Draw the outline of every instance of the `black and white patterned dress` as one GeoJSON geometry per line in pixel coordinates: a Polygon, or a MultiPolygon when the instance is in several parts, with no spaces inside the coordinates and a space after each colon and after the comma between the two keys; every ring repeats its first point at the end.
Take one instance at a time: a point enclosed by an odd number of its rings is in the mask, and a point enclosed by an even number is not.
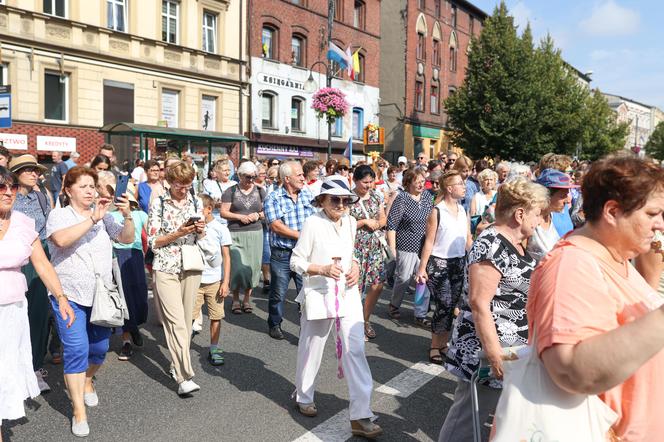
{"type": "MultiPolygon", "coordinates": [[[[495,296],[490,303],[490,307],[501,347],[526,345],[528,337],[528,324],[526,314],[526,306],[531,276],[537,262],[527,254],[521,255],[511,243],[492,226],[484,231],[475,241],[469,253],[464,279],[464,290],[460,306],[460,313],[455,322],[447,355],[446,367],[448,371],[462,379],[469,380],[479,365],[478,352],[482,347],[476,332],[474,321],[469,304],[469,290],[468,267],[475,263],[489,261],[502,275],[495,296]]],[[[491,378],[485,384],[495,388],[502,388],[501,382],[491,378]]]]}

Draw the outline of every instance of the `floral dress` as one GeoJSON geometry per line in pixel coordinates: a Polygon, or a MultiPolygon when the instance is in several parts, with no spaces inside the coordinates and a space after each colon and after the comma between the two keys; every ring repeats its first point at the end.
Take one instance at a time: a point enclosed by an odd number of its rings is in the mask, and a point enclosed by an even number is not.
{"type": "MultiPolygon", "coordinates": [[[[375,233],[360,227],[357,231],[355,243],[355,258],[359,261],[360,271],[360,277],[358,285],[362,294],[373,285],[381,284],[384,280],[385,274],[385,267],[380,242],[375,233]]],[[[381,198],[374,190],[370,190],[368,199],[361,200],[350,207],[350,215],[354,217],[357,221],[367,219],[367,213],[370,219],[378,219],[378,214],[380,209],[383,205],[381,198]]],[[[379,231],[379,235],[384,235],[384,231],[379,231]]]]}

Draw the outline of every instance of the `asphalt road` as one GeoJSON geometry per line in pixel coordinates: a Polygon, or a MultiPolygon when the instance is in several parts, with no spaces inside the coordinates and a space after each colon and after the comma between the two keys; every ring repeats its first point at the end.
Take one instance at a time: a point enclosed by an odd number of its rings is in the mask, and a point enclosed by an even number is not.
{"type": "MultiPolygon", "coordinates": [[[[113,336],[106,362],[98,374],[96,383],[100,404],[87,412],[92,434],[87,439],[91,441],[245,441],[346,440],[337,436],[304,437],[310,430],[319,428],[348,407],[348,391],[344,380],[337,379],[333,334],[329,339],[319,375],[316,400],[320,415],[309,419],[298,413],[291,398],[294,387],[298,326],[296,305],[289,301],[283,326],[287,339],[277,342],[266,335],[267,295],[257,293],[253,314],[232,315],[228,303],[226,320],[222,324],[221,348],[225,351],[225,366],[212,367],[207,363],[208,323],[206,316],[203,332],[195,337],[191,346],[196,382],[203,388],[191,398],[182,399],[177,396],[175,383],[165,372],[169,365],[168,353],[161,328],[152,317],[143,329],[145,344],[128,363],[117,360],[120,343],[119,336],[113,336]]],[[[455,383],[447,373],[440,373],[416,385],[410,395],[397,395],[374,392],[372,405],[385,432],[382,441],[435,441],[451,401],[455,383]]],[[[376,388],[400,375],[417,383],[417,377],[406,371],[416,363],[427,360],[430,332],[413,326],[412,306],[404,302],[401,321],[390,320],[387,315],[389,293],[386,289],[377,307],[374,322],[377,338],[366,344],[366,351],[376,388]]],[[[2,431],[3,441],[62,441],[79,440],[70,434],[71,407],[63,388],[62,366],[51,365],[49,361],[45,366],[52,391],[28,402],[26,418],[4,423],[2,431]]],[[[292,300],[295,295],[292,289],[288,297],[292,300]]]]}

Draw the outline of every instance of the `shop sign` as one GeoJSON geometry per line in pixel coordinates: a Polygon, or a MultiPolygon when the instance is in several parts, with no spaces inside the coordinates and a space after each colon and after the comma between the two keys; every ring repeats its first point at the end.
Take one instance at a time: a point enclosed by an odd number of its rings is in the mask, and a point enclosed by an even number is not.
{"type": "Polygon", "coordinates": [[[12,128],[12,120],[11,97],[11,86],[8,85],[4,86],[0,86],[0,128],[12,128]]]}
{"type": "Polygon", "coordinates": [[[23,134],[0,133],[0,141],[2,141],[4,147],[10,150],[28,150],[28,136],[23,134]]]}
{"type": "Polygon", "coordinates": [[[258,73],[258,82],[264,84],[271,86],[277,86],[304,92],[304,82],[293,80],[289,78],[285,78],[270,74],[264,73],[258,73]]]}
{"type": "Polygon", "coordinates": [[[298,148],[298,147],[287,146],[268,144],[258,144],[256,151],[257,155],[275,156],[282,157],[296,157],[313,158],[313,153],[311,150],[298,148]]]}
{"type": "Polygon", "coordinates": [[[76,151],[76,138],[68,137],[37,136],[37,151],[51,151],[72,152],[76,151]]]}

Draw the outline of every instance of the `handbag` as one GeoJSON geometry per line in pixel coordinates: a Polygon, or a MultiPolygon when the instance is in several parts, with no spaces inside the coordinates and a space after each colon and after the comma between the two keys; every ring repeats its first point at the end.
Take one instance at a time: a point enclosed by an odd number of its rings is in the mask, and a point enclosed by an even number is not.
{"type": "MultiPolygon", "coordinates": [[[[494,442],[512,442],[518,440],[529,440],[605,442],[618,416],[615,412],[595,395],[574,394],[566,391],[557,386],[549,375],[544,365],[538,356],[535,346],[531,346],[529,355],[521,359],[503,362],[504,370],[503,390],[496,408],[494,424],[495,430],[494,442]]],[[[532,342],[537,342],[534,336],[532,342]]]]}
{"type": "Polygon", "coordinates": [[[182,266],[182,271],[194,271],[201,272],[205,269],[205,264],[202,251],[197,243],[192,244],[185,244],[181,246],[182,266]]]}
{"type": "MultiPolygon", "coordinates": [[[[381,249],[381,254],[385,265],[389,264],[396,259],[393,253],[386,240],[384,232],[380,231],[374,231],[373,233],[379,241],[381,249]]],[[[360,206],[365,216],[365,219],[372,219],[369,215],[362,201],[360,200],[360,206]]]]}
{"type": "MultiPolygon", "coordinates": [[[[93,269],[95,276],[95,289],[92,307],[90,317],[90,322],[95,325],[103,327],[120,327],[124,325],[125,320],[129,320],[129,314],[121,283],[106,284],[94,265],[94,259],[92,259],[93,269]]],[[[112,273],[114,281],[121,281],[119,264],[115,256],[112,263],[112,273]]]]}

